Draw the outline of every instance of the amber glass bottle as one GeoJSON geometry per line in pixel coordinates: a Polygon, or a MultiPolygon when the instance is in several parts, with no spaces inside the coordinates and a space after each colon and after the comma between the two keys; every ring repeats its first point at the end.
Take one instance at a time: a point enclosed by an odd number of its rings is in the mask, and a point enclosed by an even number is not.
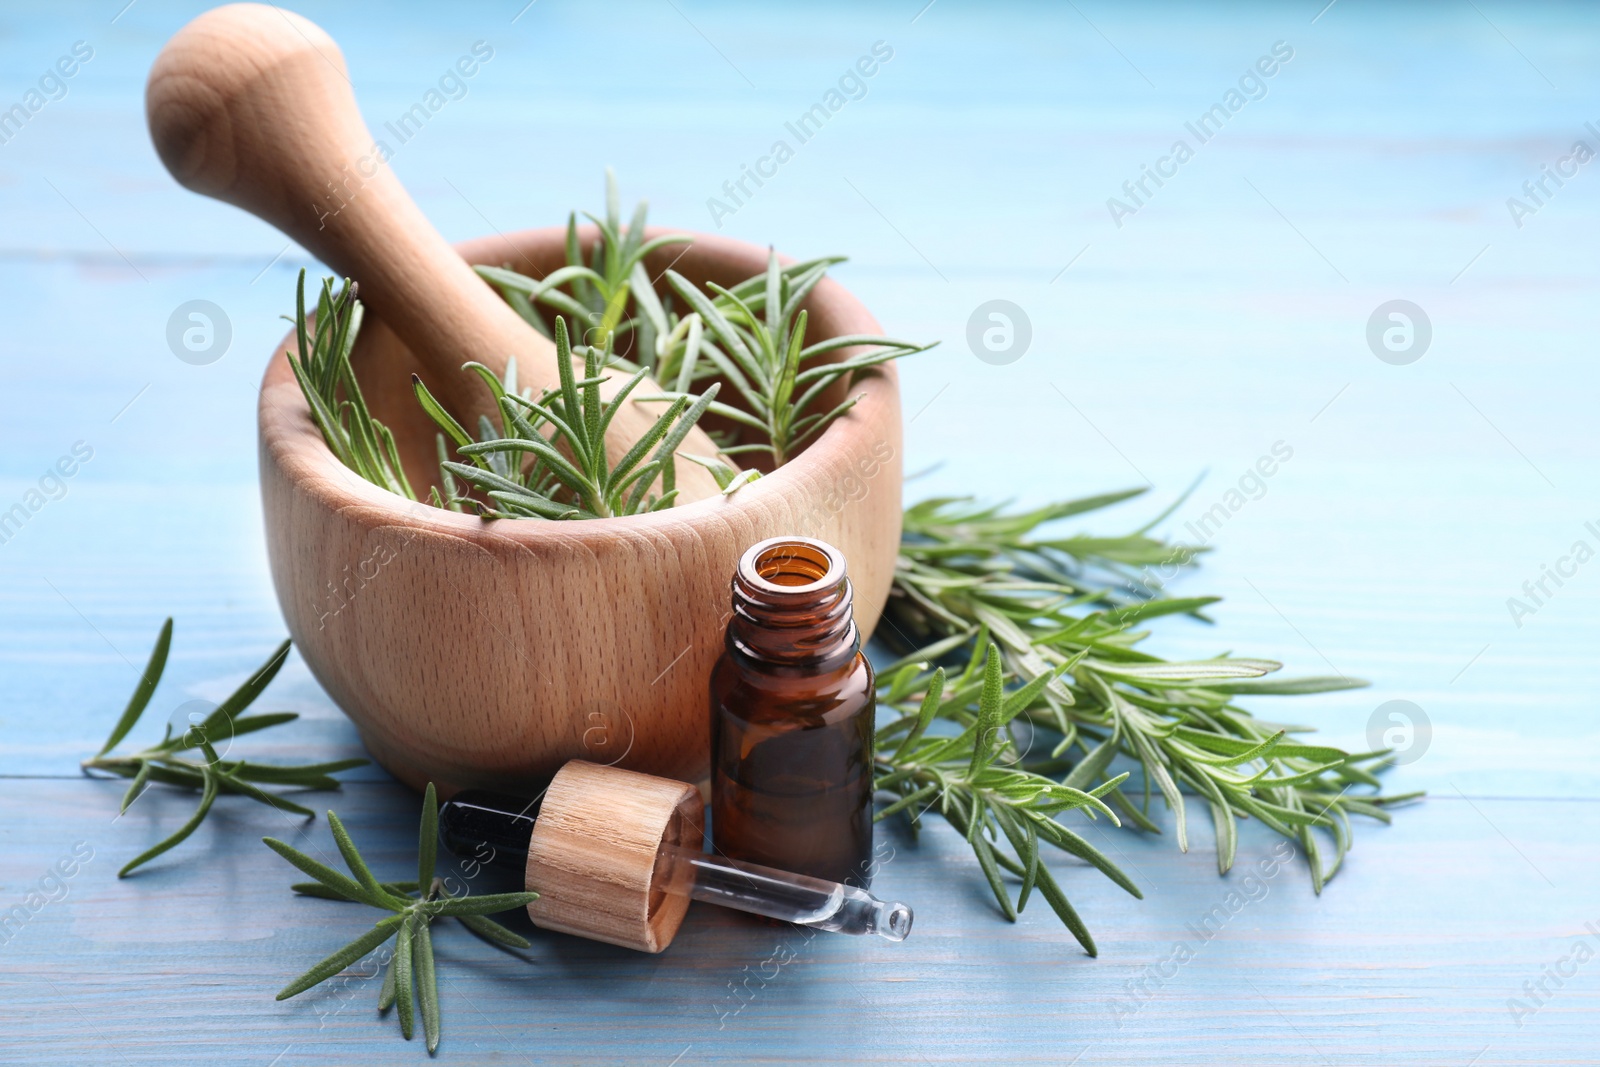
{"type": "Polygon", "coordinates": [[[786,536],[763,541],[743,554],[732,584],[733,614],[726,631],[725,650],[712,675],[711,692],[713,728],[712,830],[715,848],[725,856],[867,888],[871,877],[874,675],[861,650],[843,556],[836,548],[815,540],[786,536]]]}

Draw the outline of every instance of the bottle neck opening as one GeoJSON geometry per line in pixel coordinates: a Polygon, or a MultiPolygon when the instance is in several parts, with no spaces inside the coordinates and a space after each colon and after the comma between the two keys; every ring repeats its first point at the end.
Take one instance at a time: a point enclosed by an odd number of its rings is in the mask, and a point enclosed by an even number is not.
{"type": "Polygon", "coordinates": [[[831,545],[809,538],[779,537],[753,545],[742,556],[732,584],[733,617],[726,636],[731,650],[761,664],[825,670],[846,664],[859,649],[859,635],[853,618],[852,592],[843,555],[831,545]]]}

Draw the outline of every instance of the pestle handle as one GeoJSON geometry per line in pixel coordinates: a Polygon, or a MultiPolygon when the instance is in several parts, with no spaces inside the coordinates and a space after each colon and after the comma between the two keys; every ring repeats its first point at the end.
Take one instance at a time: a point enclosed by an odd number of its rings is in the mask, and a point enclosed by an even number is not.
{"type": "MultiPolygon", "coordinates": [[[[336,271],[359,281],[361,298],[430,371],[428,386],[469,425],[479,411],[492,412],[475,377],[461,372],[462,364],[473,359],[502,374],[509,356],[517,356],[519,381],[540,390],[558,384],[554,345],[523,322],[445,241],[403,189],[359,114],[342,55],[334,42],[319,26],[291,12],[262,4],[233,4],[206,12],[182,28],[164,47],[152,67],[146,91],[147,116],[154,147],[169,171],[186,188],[237,206],[270,223],[336,271]]],[[[613,462],[650,428],[662,407],[628,402],[617,412],[606,437],[613,462]]],[[[679,503],[714,497],[720,492],[710,473],[694,463],[677,464],[679,503]]],[[[716,445],[697,427],[685,438],[680,453],[714,456],[716,445]]],[[[647,380],[635,391],[639,396],[659,391],[647,380]]]]}

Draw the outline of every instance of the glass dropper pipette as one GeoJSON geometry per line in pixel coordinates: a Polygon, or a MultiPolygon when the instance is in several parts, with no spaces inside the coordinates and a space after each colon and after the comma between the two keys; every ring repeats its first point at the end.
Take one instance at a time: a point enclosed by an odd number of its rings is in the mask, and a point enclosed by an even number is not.
{"type": "MultiPolygon", "coordinates": [[[[912,909],[903,903],[882,901],[856,887],[707,854],[680,846],[663,845],[657,855],[658,882],[673,892],[686,892],[692,899],[821,930],[857,935],[875,934],[896,943],[909,935],[913,920],[912,909]]],[[[446,847],[458,855],[475,858],[482,863],[522,873],[538,811],[537,803],[489,792],[464,792],[440,807],[440,825],[446,847]]]]}

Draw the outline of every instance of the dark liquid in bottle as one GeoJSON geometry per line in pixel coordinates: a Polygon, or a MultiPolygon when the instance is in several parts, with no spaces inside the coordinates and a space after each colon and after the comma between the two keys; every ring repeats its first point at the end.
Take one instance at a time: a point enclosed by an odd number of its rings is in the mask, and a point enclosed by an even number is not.
{"type": "Polygon", "coordinates": [[[737,671],[719,669],[713,689],[716,758],[712,818],[715,844],[730,857],[866,888],[869,884],[872,847],[872,729],[873,685],[870,668],[861,659],[860,668],[835,681],[839,690],[821,698],[784,700],[781,686],[753,685],[736,677],[737,671]]]}
{"type": "Polygon", "coordinates": [[[727,629],[725,653],[713,673],[711,692],[713,767],[712,829],[714,847],[727,857],[866,888],[871,878],[874,677],[862,653],[842,557],[831,546],[797,537],[763,542],[745,553],[733,583],[734,616],[727,629]]]}

